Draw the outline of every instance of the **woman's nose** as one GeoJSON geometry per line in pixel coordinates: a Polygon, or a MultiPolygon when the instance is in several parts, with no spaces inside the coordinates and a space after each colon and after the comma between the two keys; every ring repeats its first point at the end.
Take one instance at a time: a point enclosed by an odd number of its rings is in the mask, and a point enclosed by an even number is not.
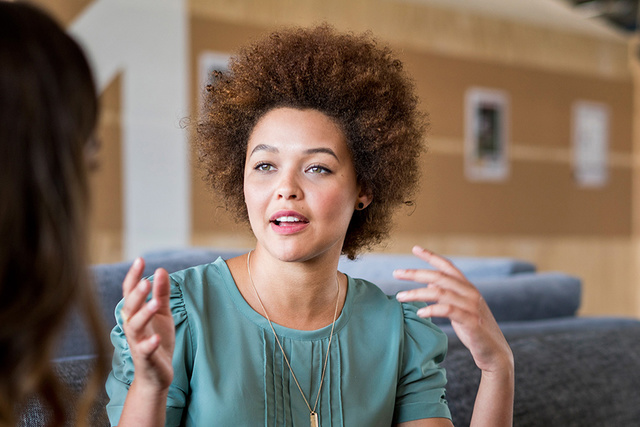
{"type": "Polygon", "coordinates": [[[287,173],[282,175],[282,177],[278,184],[277,193],[277,199],[301,199],[302,193],[298,180],[297,176],[293,173],[287,173]]]}

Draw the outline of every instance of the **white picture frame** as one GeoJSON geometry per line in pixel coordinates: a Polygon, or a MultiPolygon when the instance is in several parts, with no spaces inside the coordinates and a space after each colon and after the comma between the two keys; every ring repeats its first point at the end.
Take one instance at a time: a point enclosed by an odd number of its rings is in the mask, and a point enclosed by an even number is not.
{"type": "Polygon", "coordinates": [[[572,106],[572,121],[573,171],[576,182],[579,187],[590,188],[600,188],[607,184],[609,173],[608,169],[609,145],[610,109],[605,103],[583,100],[576,100],[572,106]]]}
{"type": "Polygon", "coordinates": [[[504,181],[508,178],[510,169],[508,155],[509,131],[509,99],[506,91],[494,89],[473,87],[467,90],[465,96],[465,147],[464,151],[465,177],[471,181],[504,181]]]}

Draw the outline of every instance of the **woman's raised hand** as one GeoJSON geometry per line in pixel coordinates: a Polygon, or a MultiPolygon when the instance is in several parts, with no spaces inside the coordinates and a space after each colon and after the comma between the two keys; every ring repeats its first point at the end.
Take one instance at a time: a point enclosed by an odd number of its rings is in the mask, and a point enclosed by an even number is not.
{"type": "Polygon", "coordinates": [[[142,258],[137,258],[124,279],[123,286],[123,293],[125,301],[121,311],[123,322],[123,327],[131,353],[135,369],[134,383],[139,387],[152,391],[162,392],[167,390],[173,379],[172,359],[175,341],[175,327],[169,305],[170,285],[168,273],[163,268],[155,271],[153,286],[148,280],[141,280],[144,267],[144,262],[142,258]],[[147,302],[147,297],[152,289],[152,298],[147,302]]]}
{"type": "Polygon", "coordinates": [[[470,351],[477,366],[485,372],[497,372],[513,369],[513,358],[511,350],[485,301],[480,293],[451,262],[416,245],[412,253],[432,265],[436,270],[421,269],[395,270],[394,277],[426,284],[426,287],[400,292],[396,297],[400,302],[416,301],[428,302],[432,304],[418,310],[417,314],[421,317],[446,317],[450,319],[454,330],[460,340],[470,351]]]}

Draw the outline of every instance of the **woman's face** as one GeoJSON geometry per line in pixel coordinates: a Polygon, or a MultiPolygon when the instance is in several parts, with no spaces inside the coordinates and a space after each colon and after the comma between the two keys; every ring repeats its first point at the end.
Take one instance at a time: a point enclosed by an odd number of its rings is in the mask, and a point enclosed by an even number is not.
{"type": "Polygon", "coordinates": [[[355,208],[361,202],[367,205],[370,201],[357,183],[354,166],[343,132],[333,120],[319,111],[310,109],[277,108],[270,111],[259,120],[249,137],[244,175],[244,194],[251,226],[260,247],[266,249],[272,256],[284,261],[305,261],[324,254],[340,254],[346,231],[355,208]]]}

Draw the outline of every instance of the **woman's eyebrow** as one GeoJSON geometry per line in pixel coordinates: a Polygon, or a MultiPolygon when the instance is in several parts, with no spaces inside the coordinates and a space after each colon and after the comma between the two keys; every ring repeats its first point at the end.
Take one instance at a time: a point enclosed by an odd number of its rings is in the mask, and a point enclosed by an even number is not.
{"type": "MultiPolygon", "coordinates": [[[[319,147],[317,148],[313,148],[305,150],[303,154],[309,155],[307,154],[324,153],[329,154],[339,161],[338,157],[332,149],[324,147],[319,147]]],[[[279,153],[278,148],[270,145],[264,144],[259,144],[251,151],[250,156],[256,152],[263,151],[267,151],[273,153],[279,153]]]]}
{"type": "Polygon", "coordinates": [[[334,157],[335,159],[339,161],[338,157],[337,156],[334,151],[329,148],[321,147],[317,148],[314,148],[305,150],[305,154],[325,153],[330,155],[334,157]]]}
{"type": "Polygon", "coordinates": [[[251,151],[250,156],[259,151],[266,151],[274,153],[278,153],[279,151],[276,147],[264,144],[259,144],[251,151]]]}

